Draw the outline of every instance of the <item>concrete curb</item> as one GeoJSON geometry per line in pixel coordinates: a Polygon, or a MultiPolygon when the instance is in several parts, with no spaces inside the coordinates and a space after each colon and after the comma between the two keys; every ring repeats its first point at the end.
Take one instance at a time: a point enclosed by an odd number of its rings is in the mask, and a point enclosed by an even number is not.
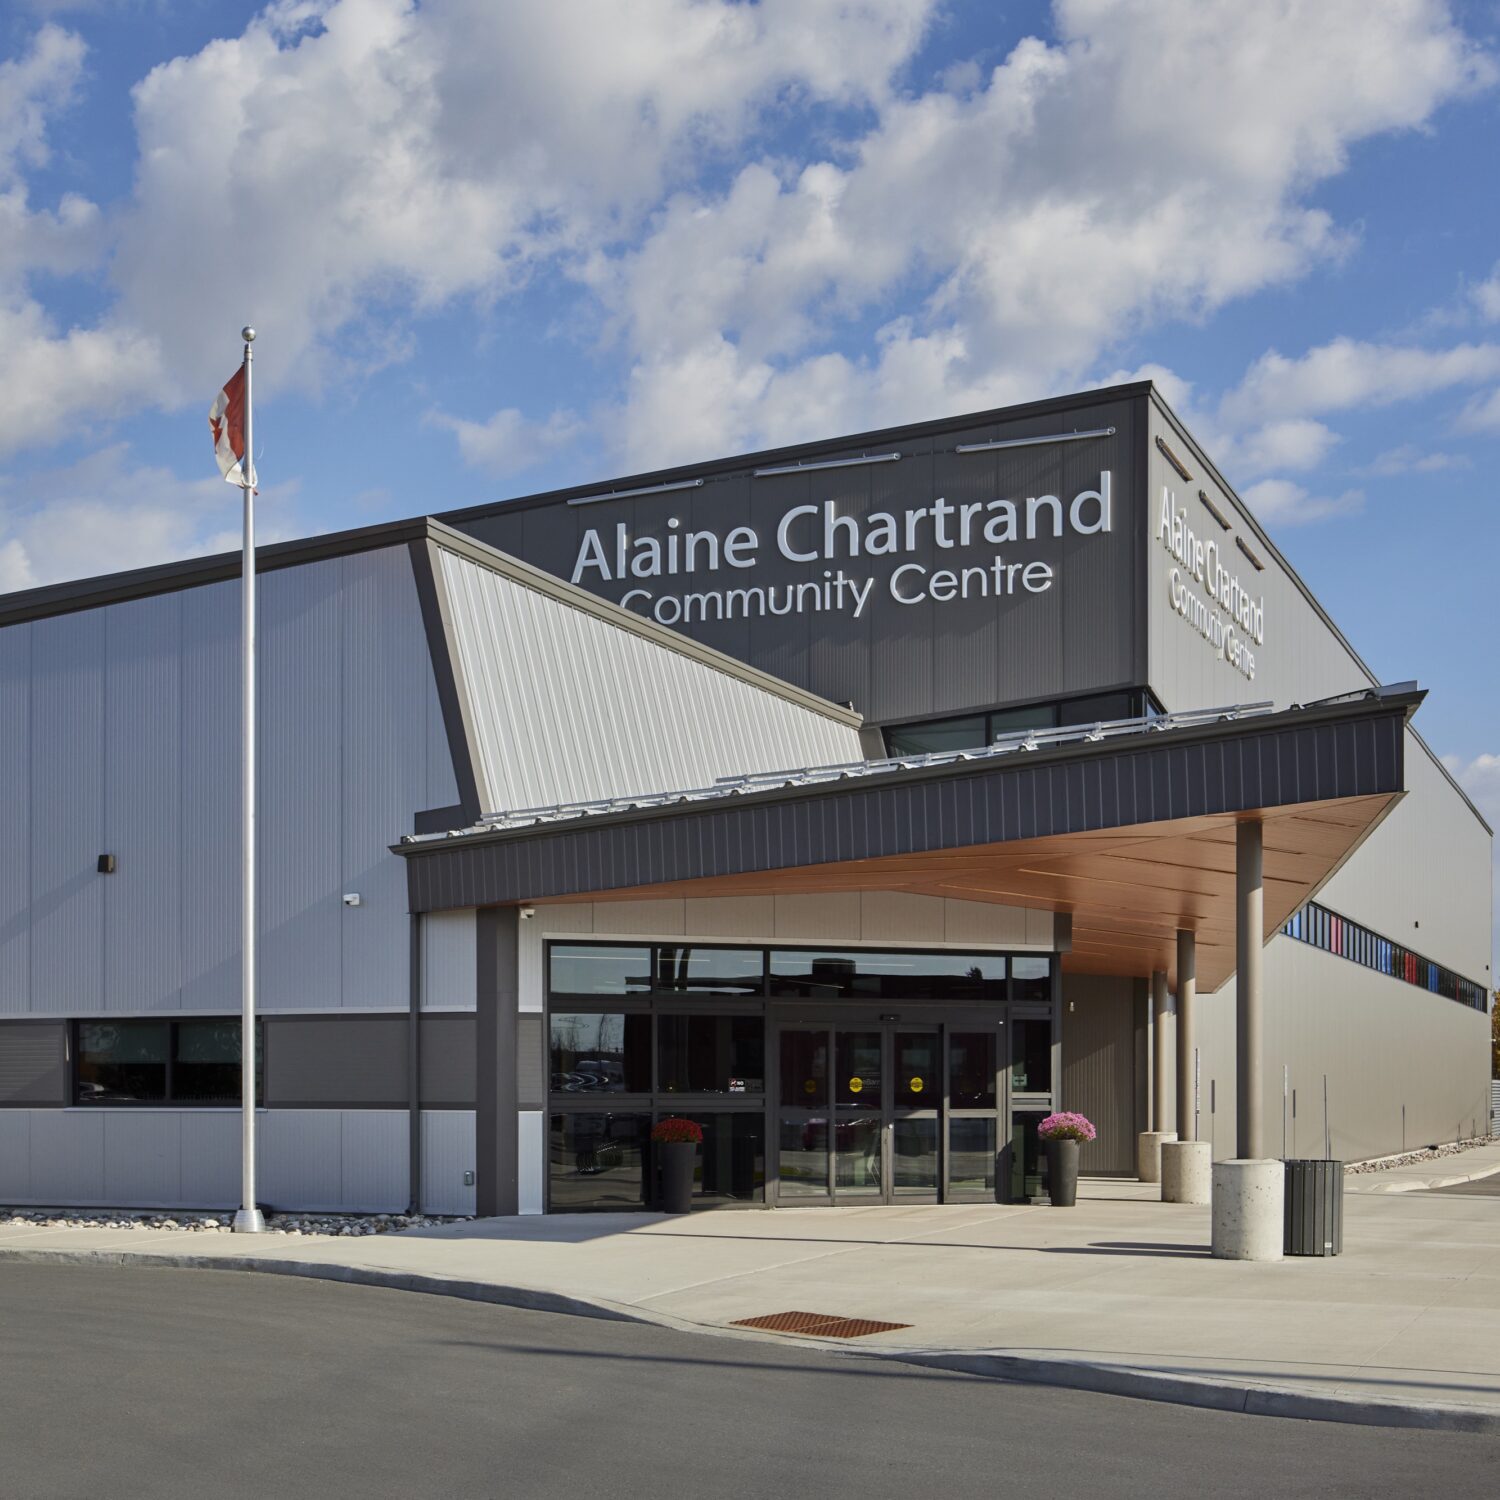
{"type": "Polygon", "coordinates": [[[1410,1180],[1401,1180],[1351,1188],[1347,1176],[1345,1182],[1345,1191],[1368,1194],[1395,1194],[1419,1191],[1438,1190],[1493,1176],[1500,1172],[1500,1162],[1480,1169],[1461,1174],[1410,1180]]]}
{"type": "Polygon", "coordinates": [[[846,1357],[940,1369],[987,1378],[1052,1386],[1221,1411],[1353,1424],[1500,1435],[1500,1411],[1475,1406],[1319,1394],[1265,1384],[1171,1374],[1107,1362],[983,1351],[855,1348],[841,1341],[770,1334],[718,1324],[707,1324],[597,1299],[584,1299],[537,1289],[345,1264],[244,1255],[209,1255],[0,1246],[0,1262],[75,1265],[100,1264],[267,1273],[442,1296],[527,1310],[657,1326],[677,1331],[782,1345],[791,1343],[846,1357]]]}

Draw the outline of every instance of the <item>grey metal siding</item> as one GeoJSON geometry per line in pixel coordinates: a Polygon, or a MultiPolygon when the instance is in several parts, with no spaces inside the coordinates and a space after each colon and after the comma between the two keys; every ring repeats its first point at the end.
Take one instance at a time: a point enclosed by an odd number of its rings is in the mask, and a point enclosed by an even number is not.
{"type": "Polygon", "coordinates": [[[62,1105],[66,1103],[66,1024],[60,1022],[0,1023],[0,1106],[23,1105],[62,1105]]]}
{"type": "Polygon", "coordinates": [[[540,1109],[545,1106],[547,1095],[547,1074],[546,1041],[543,1029],[543,1016],[536,1014],[520,1014],[517,1019],[516,1070],[517,1104],[519,1109],[540,1109]]]}
{"type": "Polygon", "coordinates": [[[597,797],[710,784],[716,777],[746,771],[861,759],[857,728],[813,711],[446,550],[437,549],[437,573],[453,632],[452,647],[485,812],[597,797]]]}
{"type": "Polygon", "coordinates": [[[476,1024],[474,1015],[438,1015],[424,1015],[420,1022],[419,1065],[419,1095],[423,1109],[471,1109],[475,1107],[477,1084],[476,1049],[476,1024]]]}
{"type": "Polygon", "coordinates": [[[476,1211],[476,1189],[473,1181],[464,1182],[476,1171],[475,1140],[475,1113],[471,1110],[424,1110],[421,1115],[421,1207],[424,1212],[455,1215],[473,1215],[476,1211]]]}
{"type": "MultiPolygon", "coordinates": [[[[216,582],[0,628],[0,772],[11,795],[0,800],[0,1013],[14,1016],[232,1010],[239,1004],[239,586],[216,582]],[[116,855],[116,874],[96,874],[97,857],[116,855]]],[[[407,1005],[405,872],[387,846],[422,807],[454,801],[455,790],[407,548],[403,545],[284,568],[261,577],[260,881],[261,1003],[268,1010],[407,1005]],[[359,892],[360,906],[344,906],[344,893],[359,892]]]]}
{"type": "Polygon", "coordinates": [[[408,1023],[405,1016],[352,1015],[322,1018],[274,1018],[264,1021],[265,1102],[269,1108],[353,1106],[400,1108],[407,1102],[408,1023]]]}
{"type": "MultiPolygon", "coordinates": [[[[1142,683],[1145,643],[1135,626],[1142,602],[1135,541],[1142,516],[1138,456],[1147,421],[1145,395],[1121,393],[1107,399],[1092,398],[819,445],[811,460],[899,450],[900,462],[752,478],[763,457],[704,465],[701,488],[570,507],[559,497],[449,515],[449,523],[563,578],[570,578],[585,530],[627,524],[632,537],[666,537],[669,517],[680,520],[679,533],[753,525],[762,539],[756,568],[647,581],[663,592],[821,581],[827,562],[793,563],[775,551],[774,536],[779,518],[793,505],[833,502],[839,515],[901,514],[941,497],[953,503],[1057,494],[1066,502],[1111,470],[1114,494],[1113,526],[1109,534],[941,550],[933,540],[898,558],[836,558],[832,566],[878,581],[862,617],[844,611],[683,622],[675,627],[704,643],[881,722],[1142,683]],[[1047,594],[898,605],[887,592],[892,563],[914,561],[927,568],[987,565],[998,551],[1008,562],[1048,561],[1058,578],[1047,594]],[[957,444],[1115,426],[1111,438],[960,455],[957,444]]],[[[617,603],[640,579],[602,581],[592,572],[579,581],[617,603]]]]}
{"type": "Polygon", "coordinates": [[[745,872],[972,845],[1402,790],[1405,709],[1384,704],[1329,716],[1242,722],[1207,736],[1185,731],[1114,751],[974,762],[958,775],[952,769],[736,799],[733,803],[556,825],[547,831],[409,847],[412,910],[465,907],[745,872]]]}
{"type": "MultiPolygon", "coordinates": [[[[1334,1158],[1358,1160],[1484,1133],[1489,1083],[1488,1020],[1485,1014],[1284,936],[1273,937],[1265,952],[1264,1114],[1268,1143],[1279,1156],[1283,1142],[1283,1068],[1288,1069],[1289,1092],[1285,1144],[1289,1156],[1321,1156],[1324,1152],[1323,1082],[1328,1080],[1328,1128],[1334,1158]]],[[[1202,1085],[1201,1137],[1212,1140],[1216,1158],[1235,1153],[1235,987],[1232,981],[1210,997],[1199,996],[1198,1019],[1202,1085]],[[1210,1083],[1216,1092],[1216,1111],[1209,1119],[1210,1083]]]]}
{"type": "Polygon", "coordinates": [[[1131,979],[1065,974],[1063,979],[1061,1108],[1085,1114],[1097,1127],[1096,1141],[1084,1144],[1080,1154],[1080,1170],[1086,1174],[1135,1175],[1135,984],[1131,979]]]}
{"type": "Polygon", "coordinates": [[[423,1009],[456,1009],[473,1011],[476,1001],[476,931],[475,912],[469,911],[430,912],[422,917],[421,958],[422,963],[421,1004],[423,1009]]]}

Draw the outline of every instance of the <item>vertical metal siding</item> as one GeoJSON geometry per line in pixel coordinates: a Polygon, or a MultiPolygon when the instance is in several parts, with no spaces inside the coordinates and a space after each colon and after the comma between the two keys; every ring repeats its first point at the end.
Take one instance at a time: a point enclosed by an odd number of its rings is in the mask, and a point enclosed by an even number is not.
{"type": "Polygon", "coordinates": [[[21,1109],[0,1110],[0,1202],[15,1204],[32,1201],[31,1188],[31,1120],[33,1111],[21,1109]]]}
{"type": "Polygon", "coordinates": [[[1097,1140],[1083,1145],[1079,1168],[1086,1173],[1133,1174],[1135,1150],[1134,1107],[1135,1078],[1134,989],[1131,979],[1067,975],[1063,976],[1061,1108],[1082,1113],[1098,1127],[1097,1140]]]}
{"type": "Polygon", "coordinates": [[[31,729],[30,725],[32,625],[24,624],[0,629],[0,787],[5,789],[0,798],[0,1014],[22,1013],[30,1009],[31,885],[30,859],[32,806],[30,791],[31,729]]]}
{"type": "Polygon", "coordinates": [[[181,641],[182,595],[174,593],[121,604],[107,612],[105,685],[105,836],[101,851],[117,856],[117,875],[99,878],[104,900],[104,984],[106,1008],[117,1011],[164,1010],[178,1007],[182,988],[181,879],[182,802],[181,641]]]}
{"type": "Polygon", "coordinates": [[[421,1114],[421,1207],[424,1212],[457,1215],[473,1215],[476,1210],[476,1187],[464,1184],[464,1174],[476,1171],[475,1111],[423,1110],[421,1114]]]}
{"type": "Polygon", "coordinates": [[[459,671],[471,706],[482,794],[490,810],[710,783],[718,776],[739,772],[860,759],[857,731],[440,549],[438,574],[449,597],[459,671]]]}
{"type": "Polygon", "coordinates": [[[349,1212],[400,1212],[409,1203],[409,1117],[405,1111],[341,1110],[341,1151],[340,1204],[349,1212]]]}
{"type": "Polygon", "coordinates": [[[477,968],[476,930],[475,913],[471,910],[427,914],[422,917],[421,957],[423,966],[421,1000],[423,1009],[453,1009],[474,1010],[476,1002],[477,968]]]}
{"type": "Polygon", "coordinates": [[[299,1208],[334,1212],[342,1208],[342,1122],[338,1110],[278,1109],[261,1114],[257,1133],[259,1153],[259,1191],[263,1201],[278,1209],[299,1208]]]}
{"type": "Polygon", "coordinates": [[[104,1167],[102,1196],[108,1203],[124,1205],[162,1205],[182,1202],[181,1141],[181,1114],[122,1110],[104,1115],[104,1167]]]}
{"type": "Polygon", "coordinates": [[[100,1009],[103,1004],[103,878],[96,873],[97,855],[104,851],[104,615],[100,610],[63,616],[33,627],[31,784],[32,820],[30,915],[32,926],[31,1010],[62,1015],[100,1009]]]}
{"type": "Polygon", "coordinates": [[[104,1196],[104,1113],[53,1109],[30,1112],[31,1176],[33,1201],[40,1198],[50,1203],[100,1203],[104,1196]]]}
{"type": "Polygon", "coordinates": [[[179,1115],[182,1171],[181,1200],[185,1205],[209,1208],[238,1206],[240,1199],[240,1115],[234,1111],[201,1111],[184,1111],[179,1115]]]}

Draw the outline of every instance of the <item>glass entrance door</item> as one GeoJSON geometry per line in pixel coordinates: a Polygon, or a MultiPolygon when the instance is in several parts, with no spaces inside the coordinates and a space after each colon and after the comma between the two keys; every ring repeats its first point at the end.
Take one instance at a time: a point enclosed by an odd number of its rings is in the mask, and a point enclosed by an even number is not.
{"type": "Polygon", "coordinates": [[[863,1021],[823,1026],[782,1024],[778,1038],[779,1084],[777,1126],[779,1204],[937,1202],[941,1193],[944,1075],[940,1027],[863,1021]]]}

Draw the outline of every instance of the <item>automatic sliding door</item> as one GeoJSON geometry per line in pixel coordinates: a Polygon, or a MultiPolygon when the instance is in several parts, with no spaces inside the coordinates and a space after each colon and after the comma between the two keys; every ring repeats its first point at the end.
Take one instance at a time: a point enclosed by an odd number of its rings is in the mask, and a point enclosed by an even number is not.
{"type": "Polygon", "coordinates": [[[883,1136],[884,1132],[884,1032],[880,1026],[840,1029],[835,1031],[835,1058],[834,1093],[836,1104],[834,1149],[834,1193],[836,1202],[881,1201],[885,1197],[883,1136]]]}
{"type": "Polygon", "coordinates": [[[829,1203],[831,1196],[831,1165],[829,1119],[829,1075],[831,1034],[828,1029],[782,1025],[778,1037],[779,1087],[777,1117],[777,1202],[782,1203],[829,1203]]]}
{"type": "Polygon", "coordinates": [[[942,1098],[942,1060],[938,1029],[896,1027],[892,1032],[893,1069],[890,1114],[891,1163],[891,1198],[937,1202],[941,1182],[940,1113],[942,1098]]]}
{"type": "Polygon", "coordinates": [[[950,1025],[946,1033],[947,1095],[947,1151],[945,1201],[995,1201],[997,1152],[1000,1145],[997,1108],[1001,1095],[999,1032],[995,1025],[985,1028],[950,1025]]]}

